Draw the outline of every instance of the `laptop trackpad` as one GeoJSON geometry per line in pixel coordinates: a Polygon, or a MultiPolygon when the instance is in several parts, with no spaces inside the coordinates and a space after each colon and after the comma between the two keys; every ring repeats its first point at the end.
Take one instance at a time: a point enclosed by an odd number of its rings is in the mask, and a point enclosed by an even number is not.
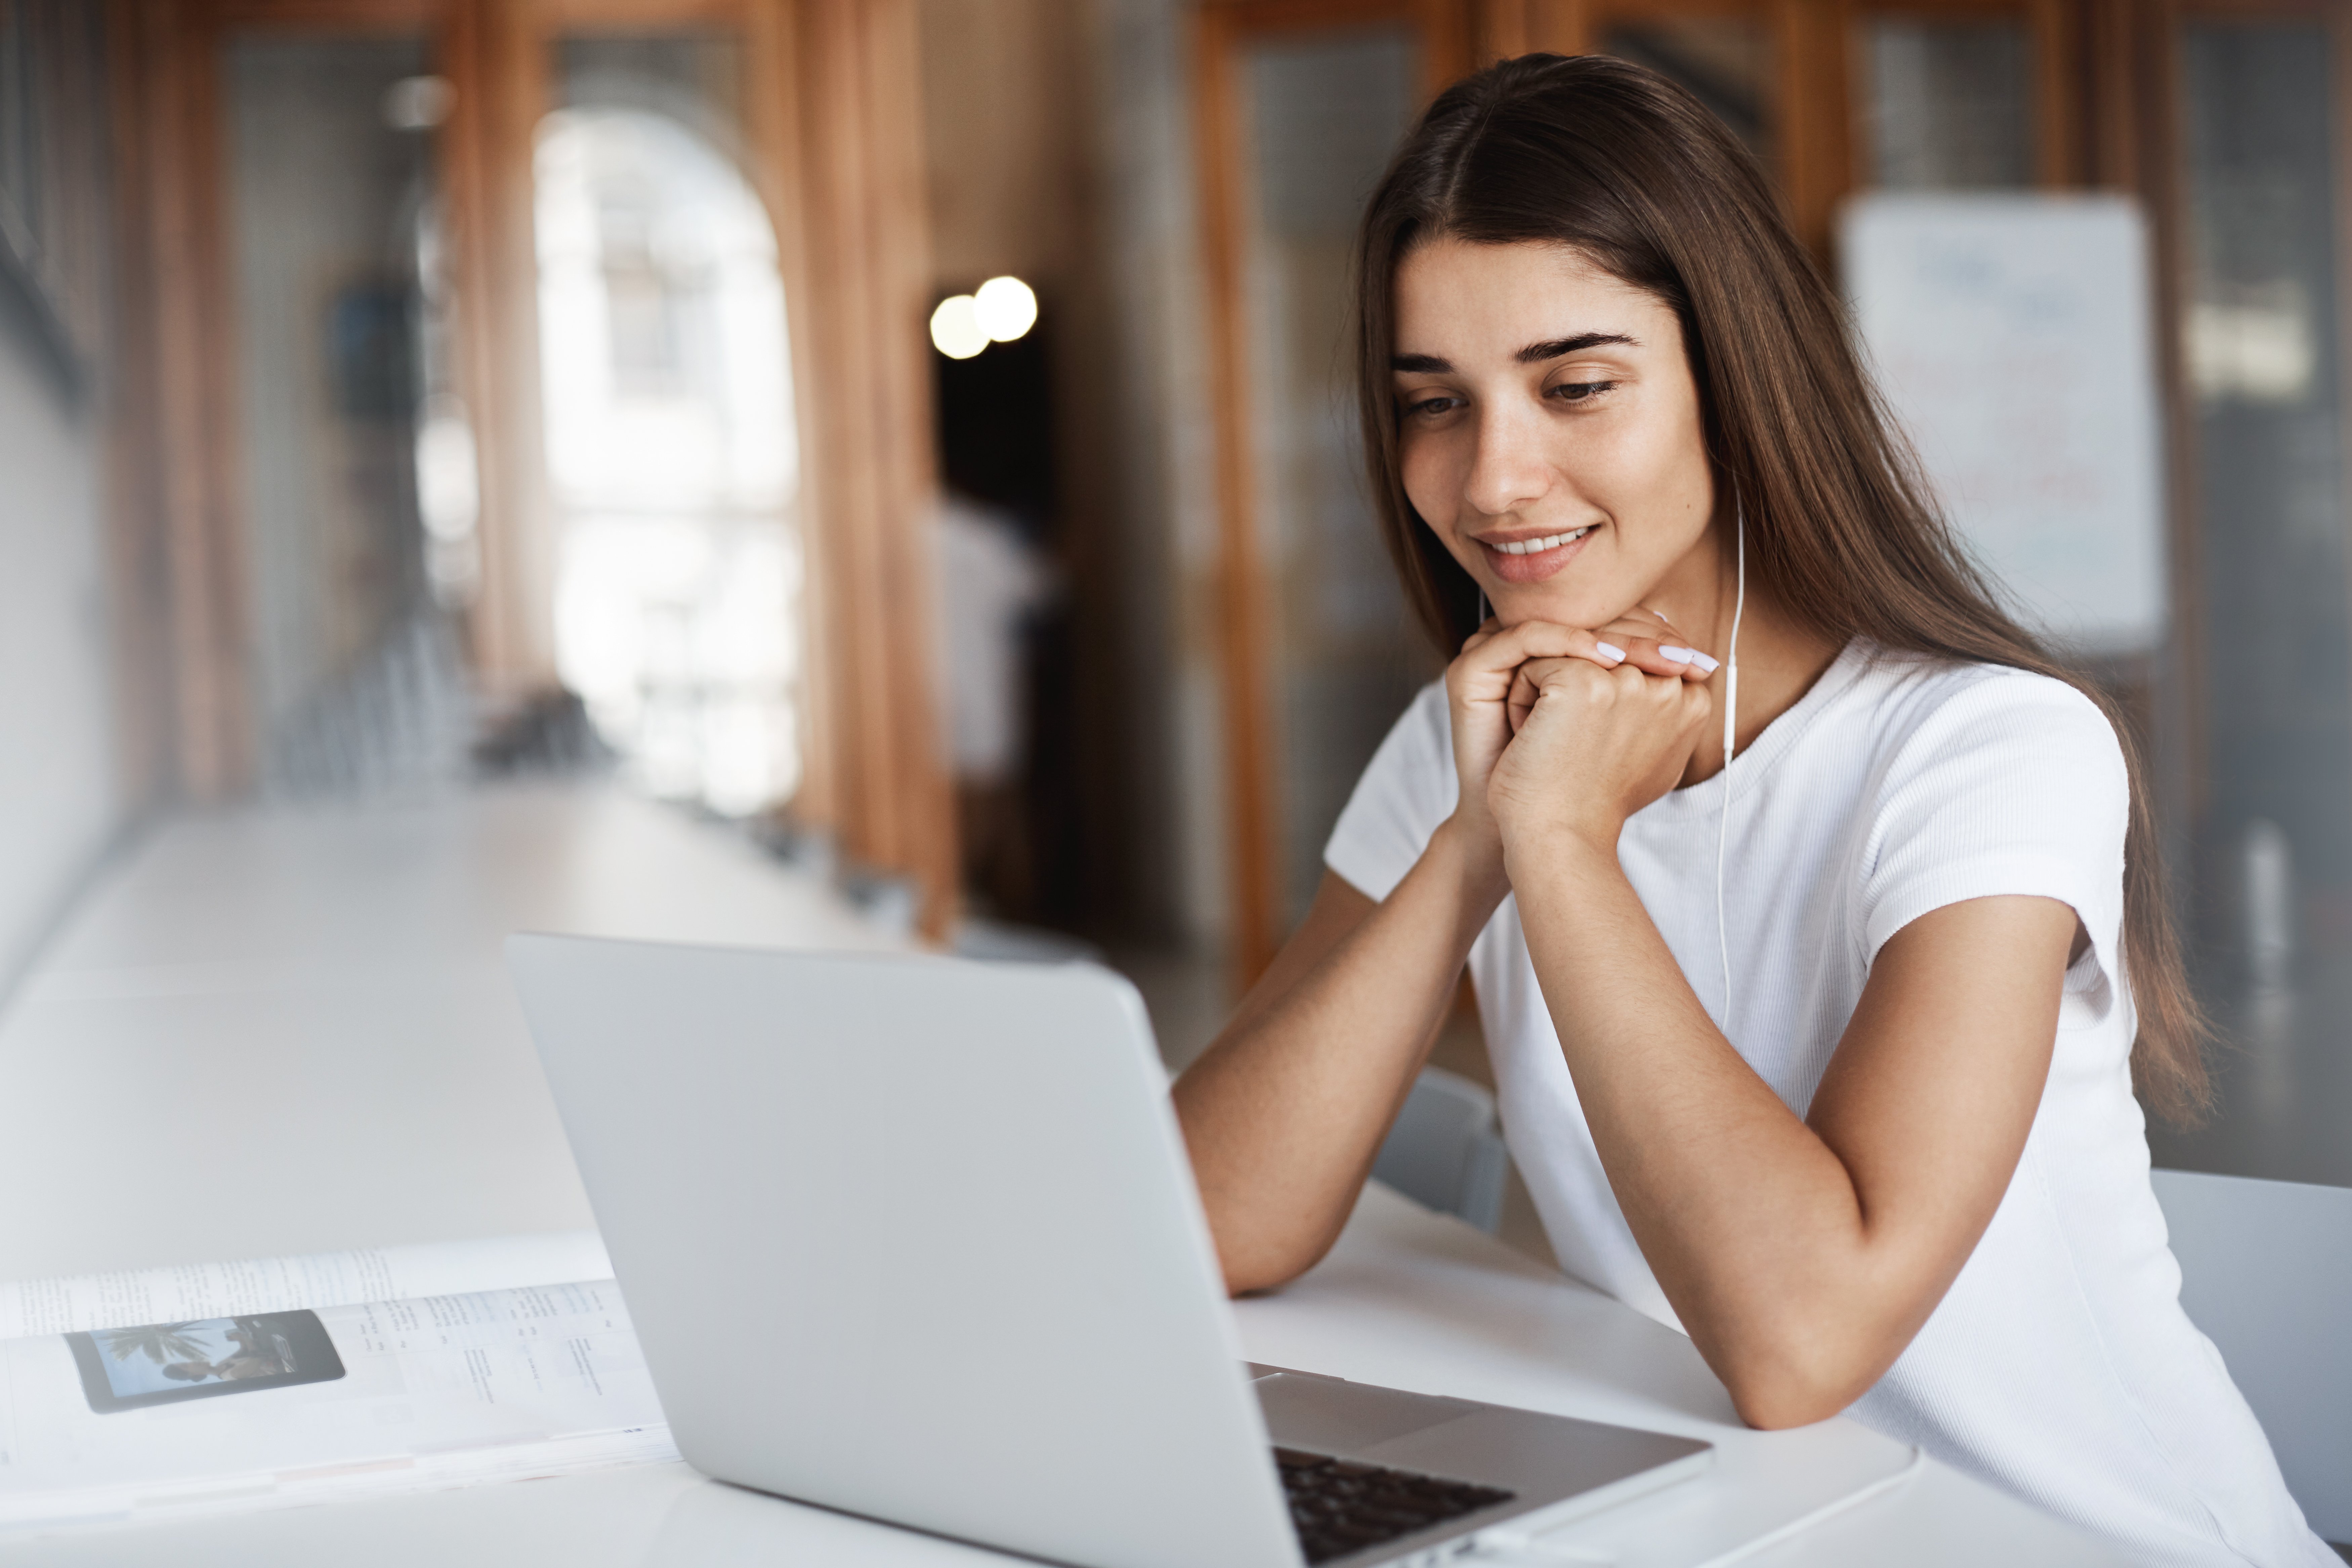
{"type": "Polygon", "coordinates": [[[1469,1402],[1413,1394],[1310,1374],[1280,1373],[1256,1380],[1252,1385],[1261,1403],[1270,1439],[1275,1445],[1328,1453],[1359,1453],[1367,1447],[1448,1422],[1484,1407],[1469,1402]]]}

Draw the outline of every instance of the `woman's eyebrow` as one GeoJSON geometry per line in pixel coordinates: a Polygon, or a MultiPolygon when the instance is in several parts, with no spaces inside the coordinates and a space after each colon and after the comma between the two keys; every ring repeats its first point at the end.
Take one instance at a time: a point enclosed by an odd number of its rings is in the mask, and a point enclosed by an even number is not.
{"type": "MultiPolygon", "coordinates": [[[[1565,356],[1604,344],[1640,347],[1639,341],[1624,334],[1595,331],[1531,343],[1517,351],[1513,357],[1517,363],[1532,364],[1565,356]]],[[[1391,356],[1391,366],[1396,374],[1450,374],[1454,368],[1450,361],[1438,356],[1416,353],[1402,353],[1391,356]]]]}
{"type": "Polygon", "coordinates": [[[1612,344],[1639,347],[1637,340],[1621,333],[1586,332],[1564,338],[1530,343],[1517,351],[1514,357],[1516,363],[1532,364],[1571,354],[1603,344],[1612,344]]]}

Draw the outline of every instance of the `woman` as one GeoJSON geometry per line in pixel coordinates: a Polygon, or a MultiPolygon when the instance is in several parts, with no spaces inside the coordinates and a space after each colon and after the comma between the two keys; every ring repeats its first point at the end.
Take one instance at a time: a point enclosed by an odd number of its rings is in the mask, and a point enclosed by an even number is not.
{"type": "Polygon", "coordinates": [[[1754,162],[1693,99],[1638,67],[1531,56],[1465,80],[1434,103],[1371,200],[1359,248],[1360,409],[1383,525],[1421,616],[1458,656],[1390,734],[1340,819],[1308,918],[1175,1096],[1230,1288],[1262,1290],[1306,1270],[1332,1243],[1468,964],[1517,1160],[1566,1267],[1692,1338],[1749,1423],[1773,1428],[1850,1414],[2164,1563],[2336,1564],[2288,1497],[2263,1434],[2210,1346],[2181,1314],[2135,1093],[2176,1114],[2201,1106],[2200,1025],[2168,923],[2137,772],[2097,699],[2009,619],[1950,542],[1860,365],[1834,295],[1787,229],[1754,162]]]}

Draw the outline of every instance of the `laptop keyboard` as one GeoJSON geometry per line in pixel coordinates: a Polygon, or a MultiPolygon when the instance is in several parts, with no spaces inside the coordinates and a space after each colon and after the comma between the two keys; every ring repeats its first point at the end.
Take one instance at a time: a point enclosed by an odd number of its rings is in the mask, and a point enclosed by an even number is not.
{"type": "Polygon", "coordinates": [[[1308,1563],[1320,1563],[1358,1552],[1513,1499],[1512,1492],[1278,1447],[1274,1451],[1298,1538],[1308,1563]]]}

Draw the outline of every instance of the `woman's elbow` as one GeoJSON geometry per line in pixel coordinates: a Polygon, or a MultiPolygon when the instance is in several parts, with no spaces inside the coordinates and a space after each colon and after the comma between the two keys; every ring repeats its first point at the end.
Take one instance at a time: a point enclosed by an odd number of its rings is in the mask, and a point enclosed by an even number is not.
{"type": "Polygon", "coordinates": [[[1228,1294],[1235,1298],[1275,1290],[1291,1282],[1318,1264],[1336,1242],[1341,1227],[1336,1223],[1315,1226],[1298,1223],[1298,1216],[1272,1214],[1255,1206],[1232,1209],[1212,1202],[1208,1215],[1215,1256],[1228,1294]]]}
{"type": "Polygon", "coordinates": [[[1862,1365],[1859,1358],[1826,1347],[1810,1346],[1801,1349],[1748,1350],[1717,1369],[1741,1420],[1753,1429],[1774,1431],[1811,1425],[1840,1415],[1874,1384],[1883,1368],[1862,1365]]]}
{"type": "Polygon", "coordinates": [[[1328,1247],[1311,1249],[1277,1246],[1231,1247],[1219,1237],[1218,1259],[1227,1294],[1234,1299],[1273,1291],[1291,1282],[1315,1265],[1328,1247]]]}
{"type": "Polygon", "coordinates": [[[1276,1278],[1269,1277],[1261,1281],[1248,1277],[1237,1278],[1228,1276],[1224,1282],[1228,1300],[1238,1300],[1274,1294],[1295,1279],[1296,1275],[1276,1278]]]}
{"type": "Polygon", "coordinates": [[[1798,1384],[1795,1380],[1754,1380],[1746,1385],[1731,1387],[1733,1406],[1744,1424],[1756,1430],[1777,1431],[1814,1424],[1837,1415],[1851,1402],[1819,1387],[1798,1384]]]}

